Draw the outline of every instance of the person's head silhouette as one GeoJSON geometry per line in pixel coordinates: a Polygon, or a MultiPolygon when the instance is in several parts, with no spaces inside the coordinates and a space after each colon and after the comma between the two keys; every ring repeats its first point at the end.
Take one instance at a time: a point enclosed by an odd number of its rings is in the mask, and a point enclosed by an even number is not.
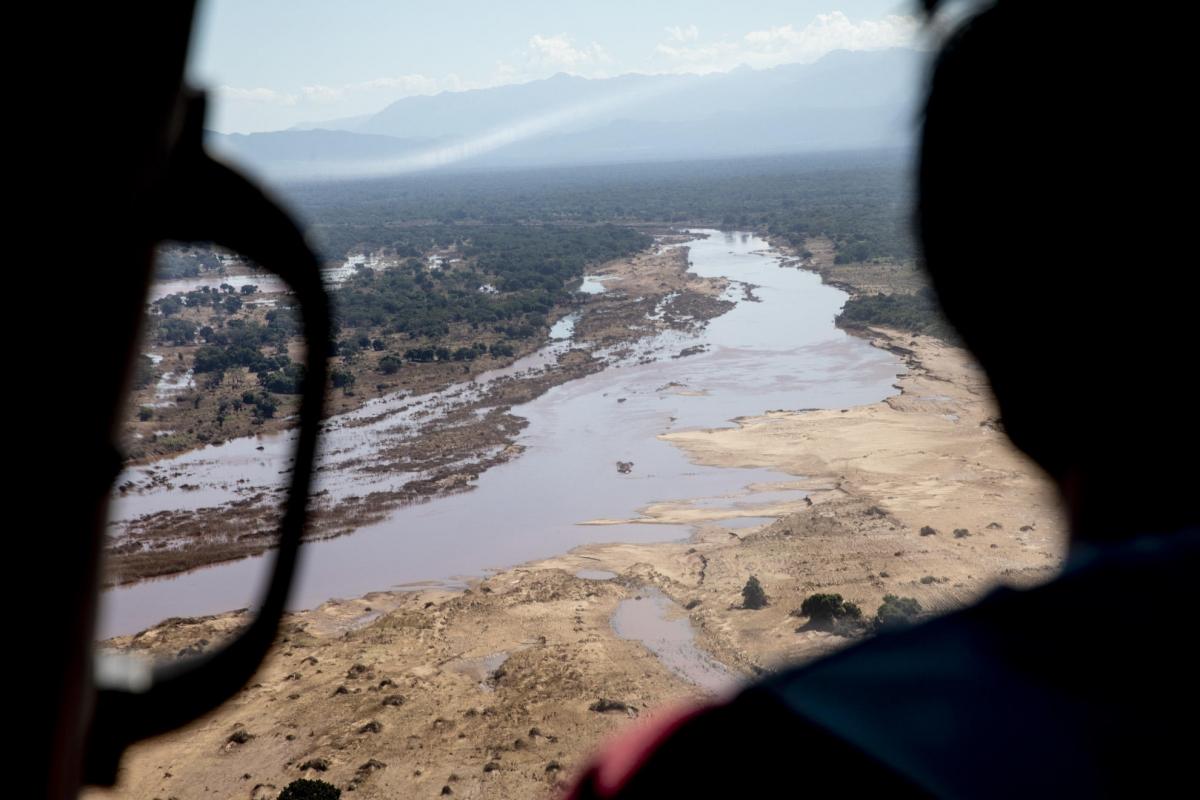
{"type": "Polygon", "coordinates": [[[920,157],[918,223],[924,258],[946,314],[987,372],[1000,403],[1003,423],[1012,440],[1051,474],[1063,489],[1076,538],[1102,540],[1175,529],[1197,518],[1188,494],[1191,473],[1177,464],[1197,443],[1195,427],[1184,418],[1182,387],[1195,360],[1190,339],[1195,270],[1179,268],[1184,251],[1169,246],[1179,213],[1157,182],[1177,168],[1172,121],[1179,103],[1158,103],[1164,78],[1151,67],[1159,61],[1135,23],[1103,13],[1083,14],[1077,7],[1002,1],[960,27],[941,52],[930,84],[920,157]],[[1129,49],[1119,60],[1114,48],[1123,41],[1129,49]]]}

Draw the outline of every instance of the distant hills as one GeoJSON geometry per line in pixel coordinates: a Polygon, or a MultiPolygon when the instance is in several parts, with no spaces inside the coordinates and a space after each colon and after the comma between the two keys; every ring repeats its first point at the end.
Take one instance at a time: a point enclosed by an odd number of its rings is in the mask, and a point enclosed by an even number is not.
{"type": "Polygon", "coordinates": [[[628,75],[607,79],[587,79],[563,74],[523,84],[400,99],[373,115],[302,126],[289,130],[245,135],[209,133],[212,149],[257,172],[284,179],[384,174],[451,166],[460,168],[614,163],[765,155],[897,146],[910,140],[923,56],[910,48],[863,52],[836,51],[813,63],[703,75],[628,75]]]}

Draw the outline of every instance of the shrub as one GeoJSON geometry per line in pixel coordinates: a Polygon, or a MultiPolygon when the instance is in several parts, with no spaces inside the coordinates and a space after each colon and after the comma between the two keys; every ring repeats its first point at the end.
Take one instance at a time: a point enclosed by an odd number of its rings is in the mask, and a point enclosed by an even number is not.
{"type": "Polygon", "coordinates": [[[384,374],[393,374],[400,370],[403,363],[400,358],[393,354],[388,354],[379,359],[378,370],[384,374]]]}
{"type": "Polygon", "coordinates": [[[299,779],[289,783],[278,796],[278,800],[339,800],[341,796],[341,790],[326,782],[319,780],[299,779]]]}
{"type": "Polygon", "coordinates": [[[270,394],[262,393],[255,399],[255,408],[254,413],[261,418],[266,419],[273,418],[278,408],[278,403],[270,394]]]}
{"type": "Polygon", "coordinates": [[[493,358],[510,357],[515,356],[515,350],[510,344],[503,342],[498,342],[492,344],[489,348],[489,353],[493,358]]]}
{"type": "Polygon", "coordinates": [[[301,394],[303,390],[303,383],[306,370],[305,365],[292,363],[277,371],[262,374],[260,379],[265,388],[270,392],[278,394],[301,394]]]}
{"type": "Polygon", "coordinates": [[[795,616],[803,616],[808,617],[812,626],[818,628],[831,629],[836,619],[861,619],[861,610],[854,603],[846,603],[840,594],[822,593],[816,593],[806,598],[798,610],[791,613],[795,616]]]}
{"type": "Polygon", "coordinates": [[[742,590],[743,602],[742,608],[756,610],[767,606],[767,597],[760,583],[756,577],[751,575],[742,590]]]}
{"type": "Polygon", "coordinates": [[[920,604],[914,597],[903,598],[889,594],[884,597],[875,617],[875,627],[880,630],[901,627],[911,624],[923,612],[920,604]]]}

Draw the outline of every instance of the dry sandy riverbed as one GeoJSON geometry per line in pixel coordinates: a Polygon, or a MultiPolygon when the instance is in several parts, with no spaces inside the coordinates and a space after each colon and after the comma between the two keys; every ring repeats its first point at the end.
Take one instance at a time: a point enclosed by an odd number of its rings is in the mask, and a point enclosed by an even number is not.
{"type": "MultiPolygon", "coordinates": [[[[616,636],[610,622],[619,604],[653,587],[685,606],[701,647],[742,676],[841,647],[849,641],[823,632],[801,631],[790,613],[812,591],[835,591],[872,613],[887,592],[918,598],[924,607],[940,612],[965,603],[999,582],[1029,584],[1051,577],[1064,555],[1064,527],[1049,485],[997,430],[995,408],[981,374],[964,352],[931,339],[876,329],[875,344],[893,349],[909,362],[897,396],[868,406],[812,412],[777,412],[740,420],[738,428],[674,433],[665,436],[700,463],[771,467],[791,474],[810,491],[812,503],[765,526],[726,528],[715,510],[664,503],[643,510],[651,520],[699,525],[690,542],[589,545],[559,557],[507,570],[459,592],[442,590],[378,594],[290,615],[280,642],[253,685],[209,718],[132,750],[113,797],[271,797],[296,777],[321,778],[366,798],[440,796],[514,798],[544,797],[569,779],[605,735],[680,701],[692,701],[704,695],[639,644],[616,636]],[[741,587],[752,573],[762,581],[771,604],[758,612],[738,609],[741,587]],[[635,710],[599,712],[588,708],[600,698],[620,700],[635,710]],[[620,577],[606,581],[575,577],[580,570],[606,570],[620,577]]],[[[115,648],[166,657],[211,645],[241,622],[239,614],[169,622],[137,635],[111,641],[115,648]]]]}

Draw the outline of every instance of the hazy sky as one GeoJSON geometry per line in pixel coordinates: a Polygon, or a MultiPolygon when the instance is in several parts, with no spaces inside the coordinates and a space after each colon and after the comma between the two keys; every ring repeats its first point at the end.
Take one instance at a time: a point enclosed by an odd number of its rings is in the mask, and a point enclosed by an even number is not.
{"type": "Polygon", "coordinates": [[[912,3],[891,0],[848,0],[823,2],[767,0],[606,0],[597,3],[566,0],[446,0],[437,3],[364,0],[334,3],[312,0],[201,0],[191,66],[193,81],[214,91],[208,127],[225,132],[276,130],[300,123],[370,113],[401,97],[527,81],[563,72],[598,78],[625,73],[698,72],[724,71],[742,64],[757,68],[812,61],[834,49],[871,49],[909,44],[914,27],[912,3]]]}

